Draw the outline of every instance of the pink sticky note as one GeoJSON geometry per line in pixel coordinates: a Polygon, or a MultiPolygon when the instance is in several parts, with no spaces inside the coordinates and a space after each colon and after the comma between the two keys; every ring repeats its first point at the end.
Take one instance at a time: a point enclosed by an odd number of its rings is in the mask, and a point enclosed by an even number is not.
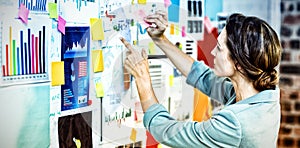
{"type": "Polygon", "coordinates": [[[184,37],[186,36],[185,26],[182,26],[182,31],[181,29],[182,37],[184,37]]]}
{"type": "Polygon", "coordinates": [[[22,2],[22,4],[21,4],[18,12],[18,16],[22,21],[23,23],[27,24],[28,23],[28,19],[29,11],[25,6],[22,2]]]}
{"type": "Polygon", "coordinates": [[[138,20],[142,21],[142,24],[146,26],[144,27],[147,27],[151,25],[150,23],[143,21],[141,20],[145,20],[143,19],[147,16],[145,12],[143,12],[145,11],[141,9],[139,10],[135,13],[139,15],[138,16],[137,20],[140,21],[138,20]]]}
{"type": "Polygon", "coordinates": [[[60,15],[58,18],[58,29],[61,33],[65,34],[65,28],[66,22],[60,15]]]}
{"type": "Polygon", "coordinates": [[[166,8],[170,6],[171,5],[171,1],[169,0],[164,0],[164,5],[166,8]]]}

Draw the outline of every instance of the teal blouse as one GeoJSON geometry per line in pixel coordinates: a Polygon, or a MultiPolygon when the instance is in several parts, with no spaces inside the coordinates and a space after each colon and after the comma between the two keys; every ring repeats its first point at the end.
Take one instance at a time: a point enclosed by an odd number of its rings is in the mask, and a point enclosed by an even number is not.
{"type": "Polygon", "coordinates": [[[186,82],[192,86],[197,88],[207,95],[211,98],[221,102],[224,106],[221,110],[213,114],[209,120],[201,122],[189,121],[177,121],[172,117],[170,115],[163,105],[159,104],[152,105],[144,114],[143,122],[145,127],[153,136],[160,143],[173,147],[187,148],[200,147],[249,147],[253,148],[262,147],[276,147],[280,123],[280,99],[279,88],[272,90],[265,90],[249,98],[236,102],[235,99],[235,94],[233,86],[229,79],[216,76],[212,70],[201,61],[195,61],[192,66],[191,71],[188,75],[186,82]]]}

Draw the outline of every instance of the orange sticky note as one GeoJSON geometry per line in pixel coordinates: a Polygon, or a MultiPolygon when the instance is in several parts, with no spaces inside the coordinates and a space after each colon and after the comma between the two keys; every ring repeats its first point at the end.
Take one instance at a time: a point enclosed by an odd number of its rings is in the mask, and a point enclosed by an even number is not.
{"type": "Polygon", "coordinates": [[[102,72],[104,69],[104,62],[103,57],[102,50],[92,50],[92,58],[93,72],[102,72]]]}
{"type": "Polygon", "coordinates": [[[49,2],[48,5],[48,9],[50,18],[54,18],[57,19],[58,17],[57,8],[57,4],[55,3],[49,2]]]}
{"type": "Polygon", "coordinates": [[[58,29],[61,33],[65,34],[65,28],[66,22],[60,15],[58,18],[58,29]]]}
{"type": "Polygon", "coordinates": [[[136,140],[136,136],[137,132],[136,129],[132,128],[130,138],[130,141],[131,139],[134,143],[136,140]]]}
{"type": "Polygon", "coordinates": [[[22,4],[21,4],[18,12],[18,16],[22,21],[23,23],[27,24],[28,23],[28,19],[29,11],[25,6],[22,2],[22,4]]]}
{"type": "Polygon", "coordinates": [[[58,62],[53,62],[51,63],[52,71],[52,80],[51,82],[52,86],[56,86],[63,85],[65,84],[64,73],[64,62],[62,61],[58,62]]]}
{"type": "Polygon", "coordinates": [[[104,96],[104,92],[103,85],[101,82],[97,82],[99,83],[96,83],[96,97],[99,98],[104,96]]]}
{"type": "Polygon", "coordinates": [[[104,33],[102,19],[96,18],[90,18],[90,22],[91,30],[92,40],[103,40],[104,38],[104,33]]]}
{"type": "Polygon", "coordinates": [[[170,27],[170,34],[173,35],[174,35],[174,24],[171,24],[170,27]]]}

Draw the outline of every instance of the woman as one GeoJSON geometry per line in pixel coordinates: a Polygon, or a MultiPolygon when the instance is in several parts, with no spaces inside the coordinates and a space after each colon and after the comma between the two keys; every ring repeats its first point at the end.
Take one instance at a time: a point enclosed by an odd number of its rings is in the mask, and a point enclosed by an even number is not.
{"type": "Polygon", "coordinates": [[[146,17],[144,21],[154,24],[147,28],[147,32],[157,46],[162,49],[165,54],[187,79],[187,83],[197,88],[210,97],[219,101],[224,105],[223,109],[214,114],[209,120],[202,122],[189,122],[176,121],[158,101],[152,89],[147,58],[147,55],[143,49],[142,55],[121,37],[121,40],[129,50],[125,62],[125,66],[135,78],[143,110],[145,113],[143,121],[146,128],[155,138],[159,142],[172,147],[252,147],[276,147],[279,128],[280,126],[280,110],[278,80],[278,73],[275,68],[279,64],[281,55],[281,48],[279,40],[275,31],[264,21],[255,17],[247,17],[241,14],[233,14],[228,18],[227,23],[217,39],[218,43],[211,53],[214,57],[214,69],[210,69],[203,61],[196,61],[181,51],[164,36],[164,31],[168,25],[166,12],[159,11],[154,14],[146,17]]]}

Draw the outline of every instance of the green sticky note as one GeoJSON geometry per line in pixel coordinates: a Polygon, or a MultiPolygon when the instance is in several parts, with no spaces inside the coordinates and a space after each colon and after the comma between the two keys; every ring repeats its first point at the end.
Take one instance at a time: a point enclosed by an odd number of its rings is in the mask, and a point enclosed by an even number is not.
{"type": "Polygon", "coordinates": [[[57,4],[55,3],[49,2],[48,5],[48,9],[50,18],[54,18],[57,19],[58,17],[57,8],[57,4]]]}
{"type": "Polygon", "coordinates": [[[104,91],[103,84],[101,82],[97,82],[99,83],[96,83],[96,97],[98,97],[99,98],[104,96],[104,91]]]}
{"type": "Polygon", "coordinates": [[[170,87],[174,85],[174,75],[170,75],[169,78],[169,85],[170,87]]]}
{"type": "Polygon", "coordinates": [[[155,52],[155,46],[154,42],[149,42],[148,44],[149,54],[155,54],[156,50],[155,52]]]}

